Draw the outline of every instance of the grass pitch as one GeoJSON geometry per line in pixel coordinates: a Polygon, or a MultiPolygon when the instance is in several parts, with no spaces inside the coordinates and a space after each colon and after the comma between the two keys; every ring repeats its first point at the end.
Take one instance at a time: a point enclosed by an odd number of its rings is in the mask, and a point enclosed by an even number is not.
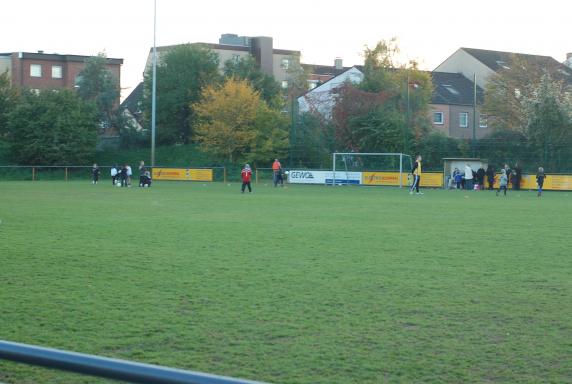
{"type": "MultiPolygon", "coordinates": [[[[370,187],[289,186],[286,190],[256,184],[252,195],[238,193],[239,185],[162,182],[149,189],[112,187],[108,181],[93,187],[89,182],[1,182],[0,187],[0,339],[277,383],[395,383],[572,382],[572,250],[570,236],[572,225],[572,193],[547,193],[539,200],[533,192],[510,192],[506,199],[489,192],[426,191],[425,196],[409,196],[405,190],[370,187]]],[[[100,382],[96,379],[9,363],[0,363],[0,380],[9,383],[55,383],[100,382]]]]}

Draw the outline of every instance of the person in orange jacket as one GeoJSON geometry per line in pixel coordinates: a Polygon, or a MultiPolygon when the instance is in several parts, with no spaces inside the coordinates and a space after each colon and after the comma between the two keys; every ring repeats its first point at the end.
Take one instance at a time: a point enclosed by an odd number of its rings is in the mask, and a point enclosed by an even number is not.
{"type": "Polygon", "coordinates": [[[274,187],[276,187],[279,182],[282,187],[283,185],[282,169],[281,164],[278,159],[275,159],[272,165],[274,187]]]}

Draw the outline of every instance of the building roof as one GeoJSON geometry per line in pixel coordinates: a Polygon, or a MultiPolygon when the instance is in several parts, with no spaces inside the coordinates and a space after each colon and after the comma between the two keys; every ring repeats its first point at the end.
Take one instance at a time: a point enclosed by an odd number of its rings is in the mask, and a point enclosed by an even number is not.
{"type": "Polygon", "coordinates": [[[359,65],[342,67],[343,68],[336,69],[335,66],[327,65],[305,64],[301,64],[302,67],[310,72],[310,74],[317,75],[321,75],[332,76],[334,77],[339,75],[354,67],[358,69],[363,72],[363,66],[359,65]]]}
{"type": "Polygon", "coordinates": [[[463,47],[461,49],[477,59],[492,70],[496,72],[503,69],[510,69],[510,64],[513,60],[513,58],[517,58],[529,63],[532,65],[546,68],[552,71],[564,71],[563,75],[572,77],[572,69],[561,63],[549,56],[536,55],[508,52],[487,50],[463,47]]]}
{"type": "MultiPolygon", "coordinates": [[[[434,72],[430,73],[432,77],[433,89],[431,104],[460,105],[473,105],[474,101],[474,83],[459,73],[434,72]]],[[[477,85],[477,104],[482,104],[484,99],[484,90],[477,85]]]]}
{"type": "MultiPolygon", "coordinates": [[[[83,62],[87,59],[94,56],[73,55],[67,54],[59,54],[55,53],[51,54],[47,54],[42,52],[33,53],[25,52],[18,52],[19,58],[23,59],[44,60],[56,61],[79,62],[83,62]]],[[[107,58],[107,64],[116,65],[123,65],[123,59],[119,58],[107,58]]],[[[3,56],[12,54],[0,54],[3,56]]]]}
{"type": "MultiPolygon", "coordinates": [[[[251,47],[247,46],[230,45],[198,42],[196,43],[188,43],[191,45],[196,45],[213,50],[221,50],[238,51],[251,52],[251,47]]],[[[300,51],[279,49],[278,49],[274,48],[272,53],[277,54],[298,56],[302,55],[300,51]]],[[[158,52],[162,52],[167,51],[185,44],[176,44],[174,45],[164,46],[160,46],[156,47],[158,52]]],[[[151,47],[150,52],[154,49],[151,47]]]]}
{"type": "Polygon", "coordinates": [[[132,91],[126,99],[121,103],[121,107],[122,107],[130,111],[132,115],[136,116],[137,114],[141,112],[140,101],[141,103],[143,99],[144,87],[144,83],[140,82],[132,91]]]}

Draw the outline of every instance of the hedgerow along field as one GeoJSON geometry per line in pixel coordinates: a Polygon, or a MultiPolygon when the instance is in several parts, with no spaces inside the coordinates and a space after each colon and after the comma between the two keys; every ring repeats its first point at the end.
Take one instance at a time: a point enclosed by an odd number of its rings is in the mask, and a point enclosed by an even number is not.
{"type": "MultiPolygon", "coordinates": [[[[283,189],[257,184],[252,195],[239,193],[239,184],[158,182],[151,188],[114,188],[106,180],[95,186],[87,182],[0,182],[0,339],[276,383],[467,383],[474,382],[563,383],[572,381],[572,293],[570,231],[572,224],[572,193],[548,192],[539,200],[533,191],[510,192],[505,199],[492,193],[427,190],[424,196],[409,195],[406,190],[374,187],[289,186],[283,189]]],[[[0,381],[8,383],[56,382],[61,383],[100,382],[96,379],[6,362],[0,364],[0,381]]]]}

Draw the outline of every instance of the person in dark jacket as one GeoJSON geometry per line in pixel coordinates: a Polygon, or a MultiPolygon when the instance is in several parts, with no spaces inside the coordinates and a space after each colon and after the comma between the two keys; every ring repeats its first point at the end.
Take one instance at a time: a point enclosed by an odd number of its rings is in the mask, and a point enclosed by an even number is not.
{"type": "Polygon", "coordinates": [[[513,171],[513,180],[512,178],[513,188],[515,190],[520,190],[520,186],[522,178],[522,170],[520,166],[519,166],[517,162],[513,171]]]}
{"type": "Polygon", "coordinates": [[[509,184],[511,180],[510,180],[512,172],[511,168],[509,166],[507,162],[504,166],[505,173],[507,177],[508,181],[507,186],[508,189],[508,182],[509,184]]]}
{"type": "Polygon", "coordinates": [[[99,180],[100,172],[100,170],[97,164],[93,164],[92,173],[92,184],[97,184],[99,180]]]}
{"type": "Polygon", "coordinates": [[[127,166],[126,164],[122,166],[120,172],[120,178],[121,186],[124,187],[128,187],[128,171],[127,166]]]}
{"type": "Polygon", "coordinates": [[[147,170],[145,166],[144,161],[140,161],[139,168],[139,186],[142,187],[146,184],[146,174],[147,170]]]}
{"type": "Polygon", "coordinates": [[[485,175],[486,173],[483,167],[481,166],[477,171],[477,181],[479,186],[479,190],[484,190],[484,185],[485,175]]]}
{"type": "Polygon", "coordinates": [[[494,185],[495,173],[494,168],[489,164],[487,168],[486,173],[488,184],[488,188],[489,190],[493,190],[494,189],[494,185]]]}
{"type": "Polygon", "coordinates": [[[539,167],[538,170],[538,172],[536,176],[537,186],[538,184],[538,190],[537,197],[541,197],[544,181],[546,177],[543,167],[539,167]]]}

